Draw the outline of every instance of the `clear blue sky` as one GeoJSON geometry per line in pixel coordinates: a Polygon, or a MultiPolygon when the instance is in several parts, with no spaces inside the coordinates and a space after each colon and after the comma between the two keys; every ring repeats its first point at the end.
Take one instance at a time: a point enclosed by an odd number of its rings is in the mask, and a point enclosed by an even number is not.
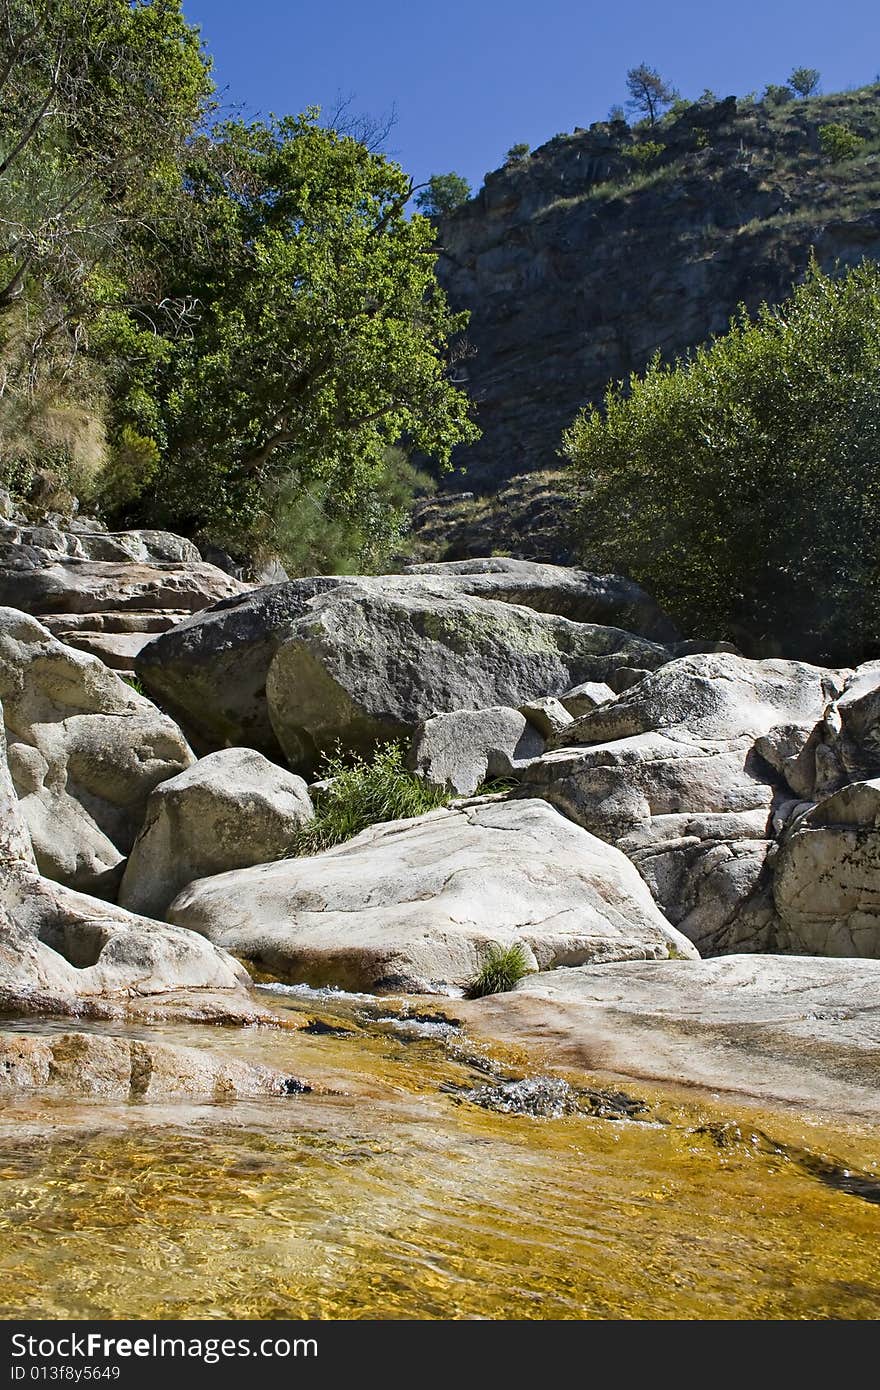
{"type": "Polygon", "coordinates": [[[707,86],[721,95],[741,94],[784,79],[797,64],[820,68],[825,92],[869,82],[880,72],[880,2],[873,0],[673,0],[430,0],[183,0],[187,19],[199,25],[216,65],[215,77],[233,102],[242,102],[250,113],[291,112],[315,104],[331,107],[339,94],[353,97],[354,109],[377,116],[396,104],[398,119],[387,148],[419,182],[434,172],[459,171],[477,188],[486,172],[499,166],[509,145],[522,140],[535,147],[555,135],[606,117],[610,105],[623,99],[625,69],[643,60],[654,65],[687,96],[697,96],[707,86]]]}

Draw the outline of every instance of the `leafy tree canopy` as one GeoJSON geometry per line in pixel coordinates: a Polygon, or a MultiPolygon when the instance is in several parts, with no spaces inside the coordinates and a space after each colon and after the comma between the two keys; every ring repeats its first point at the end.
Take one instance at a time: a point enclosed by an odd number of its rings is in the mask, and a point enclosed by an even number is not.
{"type": "Polygon", "coordinates": [[[467,179],[454,172],[444,174],[436,174],[431,176],[426,187],[420,190],[415,197],[416,206],[427,216],[436,218],[454,211],[468,201],[471,195],[471,189],[467,179]]]}
{"type": "Polygon", "coordinates": [[[806,98],[818,92],[821,75],[818,69],[806,67],[798,67],[793,70],[788,80],[789,87],[802,98],[806,98]]]}
{"type": "Polygon", "coordinates": [[[563,438],[576,489],[578,526],[585,562],[628,572],[652,590],[692,632],[737,641],[751,654],[781,653],[849,663],[876,653],[880,598],[880,267],[868,261],[835,280],[813,265],[806,280],[778,310],[763,307],[753,322],[743,309],[726,335],[669,366],[656,359],[644,374],[610,389],[603,409],[585,410],[563,438]]]}
{"type": "Polygon", "coordinates": [[[450,314],[435,279],[434,227],[425,217],[405,215],[414,188],[406,175],[349,128],[324,129],[316,110],[268,122],[227,121],[212,128],[210,65],[177,0],[0,0],[0,480],[24,487],[34,466],[56,465],[80,496],[91,497],[120,520],[157,520],[250,552],[264,547],[309,567],[301,540],[309,533],[322,562],[335,566],[327,545],[333,536],[351,563],[378,563],[397,539],[411,473],[399,446],[447,463],[452,446],[477,434],[447,370],[449,340],[466,320],[450,314]]]}

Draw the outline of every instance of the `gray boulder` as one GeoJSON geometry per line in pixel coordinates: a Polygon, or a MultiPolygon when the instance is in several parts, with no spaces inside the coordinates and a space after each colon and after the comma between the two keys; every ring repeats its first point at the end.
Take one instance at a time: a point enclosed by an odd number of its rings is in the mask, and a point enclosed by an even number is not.
{"type": "Polygon", "coordinates": [[[573,717],[558,698],[552,697],[543,697],[520,705],[520,711],[544,739],[560,735],[573,723],[573,717]]]}
{"type": "Polygon", "coordinates": [[[617,698],[612,686],[599,682],[585,682],[563,693],[559,698],[560,702],[574,720],[591,712],[598,707],[617,698]]]}
{"type": "Polygon", "coordinates": [[[793,951],[835,956],[880,957],[880,778],[847,785],[795,819],[783,840],[777,859],[773,890],[777,910],[786,930],[786,945],[793,951]]]}
{"type": "Polygon", "coordinates": [[[177,725],[94,658],[58,642],[37,620],[12,609],[0,609],[0,690],[7,741],[9,767],[40,870],[49,878],[103,896],[114,896],[126,857],[142,824],[149,794],[160,782],[182,771],[194,758],[177,725]]]}
{"type": "Polygon", "coordinates": [[[505,557],[490,557],[457,561],[415,564],[407,565],[408,575],[440,577],[454,581],[458,591],[477,597],[503,601],[566,617],[574,621],[617,627],[661,643],[674,643],[679,635],[674,624],[649,595],[632,580],[614,575],[596,575],[580,569],[505,557]]]}
{"type": "Polygon", "coordinates": [[[502,706],[472,711],[459,711],[438,715],[425,721],[416,729],[409,756],[409,766],[428,782],[463,796],[472,795],[483,783],[497,779],[516,778],[527,763],[544,752],[545,740],[519,711],[502,706]]]}
{"type": "Polygon", "coordinates": [[[119,894],[120,905],[134,912],[160,918],[175,895],[193,880],[230,870],[272,861],[288,854],[295,832],[315,814],[305,781],[272,763],[254,750],[241,748],[218,751],[157,786],[149,797],[144,824],[129,856],[119,894]]]}
{"type": "Polygon", "coordinates": [[[623,855],[564,820],[543,803],[492,802],[436,812],[414,820],[374,826],[351,841],[312,858],[288,860],[229,873],[192,884],[170,905],[168,919],[198,932],[285,979],[358,990],[404,989],[415,992],[445,991],[465,986],[477,971],[489,947],[520,944],[532,969],[546,970],[561,964],[628,959],[660,959],[676,954],[695,958],[694,948],[664,920],[635,869],[623,855]]]}
{"type": "Polygon", "coordinates": [[[557,693],[585,679],[602,679],[608,671],[637,657],[642,664],[661,665],[667,658],[666,649],[617,629],[586,624],[516,606],[450,592],[383,587],[363,581],[357,586],[342,586],[314,599],[274,658],[265,685],[275,735],[292,768],[309,772],[324,752],[338,745],[367,754],[380,742],[411,737],[419,723],[439,713],[504,705],[517,707],[534,698],[557,693]]]}
{"type": "MultiPolygon", "coordinates": [[[[455,566],[363,579],[324,577],[293,580],[219,603],[150,642],[137,654],[136,669],[145,686],[184,726],[200,751],[232,743],[245,743],[275,757],[280,752],[264,695],[269,669],[278,650],[321,597],[337,591],[353,596],[425,595],[438,610],[455,597],[507,599],[536,611],[553,613],[556,604],[569,614],[572,591],[590,591],[594,607],[577,607],[578,613],[597,612],[604,618],[626,611],[596,598],[607,588],[606,579],[544,565],[526,565],[528,583],[520,571],[464,572],[455,566]]],[[[662,647],[633,640],[631,659],[652,668],[669,655],[662,647]]],[[[421,718],[452,710],[455,705],[440,704],[424,709],[421,718]]],[[[467,701],[467,707],[499,703],[496,696],[467,701]]],[[[616,662],[605,664],[610,671],[630,659],[624,651],[616,662]]],[[[562,692],[548,689],[529,690],[528,696],[562,692]]],[[[514,561],[477,563],[510,566],[514,561]]]]}

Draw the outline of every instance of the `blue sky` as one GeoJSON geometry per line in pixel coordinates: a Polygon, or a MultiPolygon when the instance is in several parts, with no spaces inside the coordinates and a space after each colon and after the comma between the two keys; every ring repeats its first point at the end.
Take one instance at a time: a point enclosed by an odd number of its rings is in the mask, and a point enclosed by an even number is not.
{"type": "Polygon", "coordinates": [[[523,140],[534,147],[557,134],[605,117],[611,104],[623,100],[625,69],[643,60],[654,65],[687,96],[696,96],[707,86],[721,95],[741,94],[784,79],[795,65],[819,67],[826,92],[872,81],[880,71],[880,3],[870,0],[733,0],[722,5],[716,0],[600,0],[431,0],[335,0],[329,4],[283,0],[182,0],[187,19],[202,26],[204,41],[215,59],[217,81],[252,113],[299,111],[312,103],[332,108],[339,94],[352,97],[355,110],[378,115],[396,106],[398,119],[387,148],[419,182],[435,172],[457,170],[477,188],[486,172],[499,166],[509,145],[523,140]]]}

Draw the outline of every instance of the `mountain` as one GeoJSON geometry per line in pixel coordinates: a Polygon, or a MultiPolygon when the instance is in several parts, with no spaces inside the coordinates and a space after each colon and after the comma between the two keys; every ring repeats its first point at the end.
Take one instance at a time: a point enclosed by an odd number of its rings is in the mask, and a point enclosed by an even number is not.
{"type": "MultiPolygon", "coordinates": [[[[812,249],[824,269],[880,257],[880,85],[855,91],[775,104],[735,98],[677,108],[653,128],[608,121],[556,137],[530,155],[489,174],[476,197],[440,222],[440,278],[455,308],[471,309],[465,356],[458,369],[476,406],[483,439],[457,455],[458,472],[444,481],[444,490],[460,495],[464,486],[481,498],[507,490],[520,475],[558,469],[560,437],[584,403],[601,400],[608,382],[642,369],[657,350],[666,360],[724,330],[740,302],[750,310],[782,300],[805,271],[812,249]],[[834,159],[822,151],[822,127],[841,126],[857,138],[852,158],[834,159]]],[[[520,538],[500,537],[513,553],[530,554],[531,504],[524,509],[520,538]]],[[[549,558],[545,529],[539,528],[538,549],[549,558]]]]}

